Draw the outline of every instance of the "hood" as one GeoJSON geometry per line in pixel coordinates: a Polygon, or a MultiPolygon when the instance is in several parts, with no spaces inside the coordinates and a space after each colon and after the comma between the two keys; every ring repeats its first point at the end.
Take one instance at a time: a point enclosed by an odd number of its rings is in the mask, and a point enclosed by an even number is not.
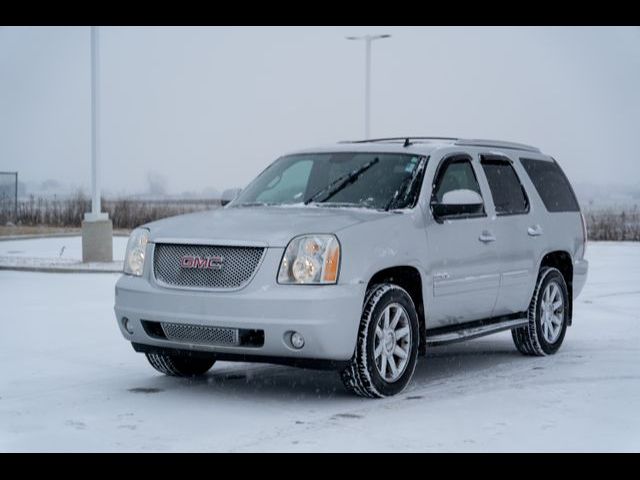
{"type": "Polygon", "coordinates": [[[313,233],[334,233],[347,227],[368,221],[387,217],[389,213],[363,208],[316,207],[271,207],[252,207],[222,208],[214,210],[172,217],[147,224],[146,227],[150,229],[150,241],[155,242],[177,242],[194,241],[194,243],[211,242],[232,245],[258,245],[270,247],[285,247],[292,238],[300,234],[313,233]]]}

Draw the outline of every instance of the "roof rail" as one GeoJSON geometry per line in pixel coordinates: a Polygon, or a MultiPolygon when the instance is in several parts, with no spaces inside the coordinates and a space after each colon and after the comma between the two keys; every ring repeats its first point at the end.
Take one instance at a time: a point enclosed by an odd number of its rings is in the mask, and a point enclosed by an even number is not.
{"type": "Polygon", "coordinates": [[[394,137],[380,138],[360,140],[349,140],[338,142],[341,143],[366,143],[389,142],[405,142],[408,140],[412,143],[416,140],[438,140],[457,141],[461,139],[453,137],[422,136],[405,136],[403,137],[394,137]]]}
{"type": "Polygon", "coordinates": [[[510,149],[523,150],[537,153],[541,152],[539,148],[521,143],[494,140],[478,139],[463,139],[455,137],[421,136],[406,136],[402,137],[392,137],[358,140],[352,140],[342,141],[338,143],[352,143],[361,144],[366,143],[393,142],[402,143],[406,146],[423,141],[436,141],[441,140],[451,142],[456,145],[465,146],[490,147],[510,149]]]}
{"type": "Polygon", "coordinates": [[[509,149],[524,150],[537,153],[540,153],[540,149],[536,147],[524,144],[512,142],[478,139],[460,139],[454,143],[457,145],[468,146],[489,147],[504,148],[509,149]]]}

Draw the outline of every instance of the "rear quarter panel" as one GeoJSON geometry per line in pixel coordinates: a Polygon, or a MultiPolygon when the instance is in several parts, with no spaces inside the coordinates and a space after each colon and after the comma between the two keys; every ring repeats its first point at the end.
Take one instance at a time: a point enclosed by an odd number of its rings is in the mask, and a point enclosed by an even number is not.
{"type": "MultiPolygon", "coordinates": [[[[540,224],[543,230],[543,234],[539,239],[539,247],[536,252],[536,263],[538,270],[545,255],[555,251],[563,251],[569,253],[575,268],[576,262],[582,262],[585,253],[582,226],[581,212],[548,212],[540,196],[521,163],[519,158],[527,158],[545,161],[554,161],[549,156],[524,152],[513,157],[517,157],[515,167],[527,192],[532,210],[532,220],[540,224]]],[[[530,279],[530,291],[532,295],[538,277],[530,279]]]]}

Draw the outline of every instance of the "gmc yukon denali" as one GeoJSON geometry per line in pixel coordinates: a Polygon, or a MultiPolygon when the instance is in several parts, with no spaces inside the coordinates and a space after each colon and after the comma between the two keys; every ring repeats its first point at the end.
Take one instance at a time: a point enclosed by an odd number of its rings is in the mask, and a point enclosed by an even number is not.
{"type": "Polygon", "coordinates": [[[429,137],[405,137],[343,142],[286,154],[271,164],[234,199],[222,208],[159,220],[134,229],[129,239],[123,273],[115,289],[115,313],[122,335],[162,374],[181,376],[204,375],[217,360],[278,363],[310,368],[336,369],[348,390],[364,397],[384,397],[400,393],[410,382],[418,359],[427,348],[509,330],[516,348],[525,355],[550,355],[558,351],[572,322],[572,303],[586,282],[588,264],[584,257],[587,239],[584,219],[569,181],[555,160],[534,147],[509,142],[429,137]]]}

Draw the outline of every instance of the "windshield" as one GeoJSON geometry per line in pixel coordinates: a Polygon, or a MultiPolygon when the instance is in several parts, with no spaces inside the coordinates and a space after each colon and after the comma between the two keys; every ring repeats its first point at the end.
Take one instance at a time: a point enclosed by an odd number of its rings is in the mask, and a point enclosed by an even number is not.
{"type": "Polygon", "coordinates": [[[282,157],[269,166],[229,206],[304,204],[315,204],[325,206],[355,206],[387,210],[392,209],[413,207],[416,201],[426,164],[426,157],[406,154],[336,152],[332,153],[302,154],[282,157]]]}

